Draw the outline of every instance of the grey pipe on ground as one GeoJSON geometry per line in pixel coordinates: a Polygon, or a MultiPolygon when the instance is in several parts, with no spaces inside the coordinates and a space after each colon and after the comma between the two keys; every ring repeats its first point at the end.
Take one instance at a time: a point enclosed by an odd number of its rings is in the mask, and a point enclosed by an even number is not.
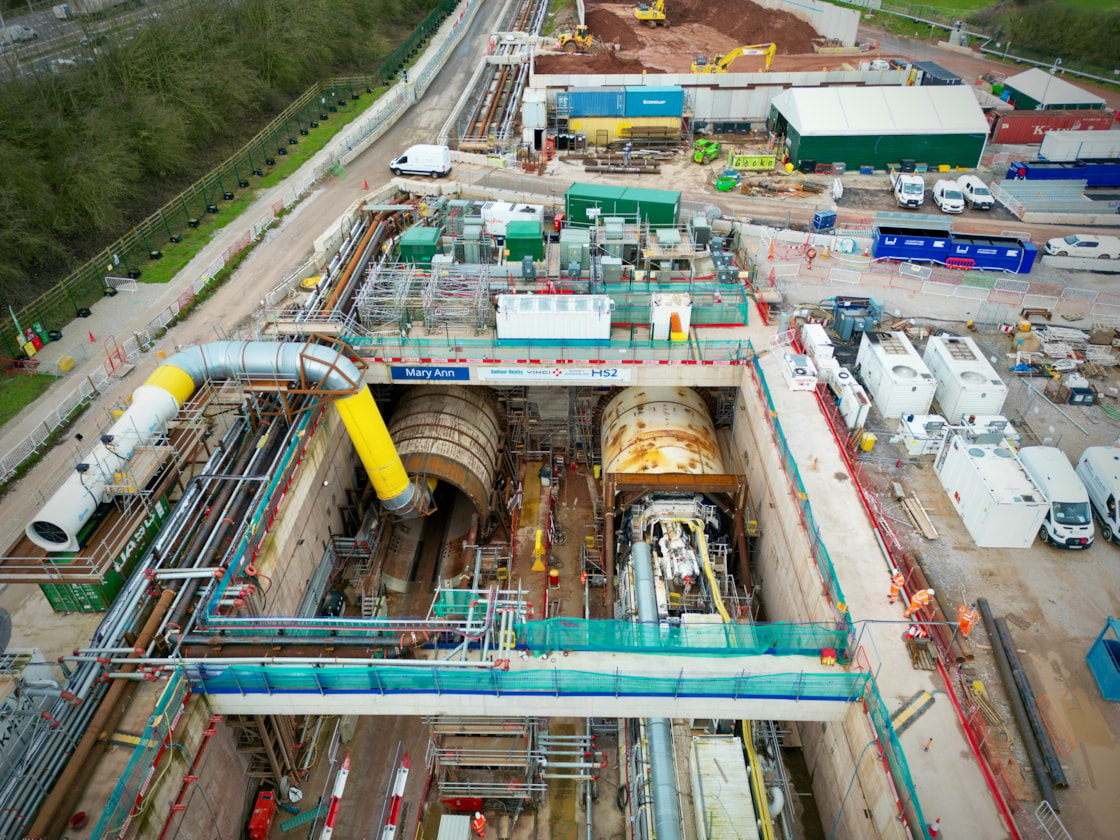
{"type": "Polygon", "coordinates": [[[976,603],[992,642],[993,654],[1002,679],[1011,709],[1022,737],[1034,777],[1038,786],[1042,799],[1048,802],[1055,811],[1061,810],[1040,749],[1032,735],[1032,731],[1022,699],[1018,691],[1004,648],[1000,645],[995,619],[986,598],[979,598],[976,603]]]}
{"type": "Polygon", "coordinates": [[[1068,782],[1050,734],[1043,721],[1034,693],[1015,647],[1005,619],[997,617],[995,624],[999,637],[998,641],[1004,651],[1030,723],[1032,731],[1044,758],[1047,770],[1054,784],[1059,787],[1068,788],[1068,782]]]}

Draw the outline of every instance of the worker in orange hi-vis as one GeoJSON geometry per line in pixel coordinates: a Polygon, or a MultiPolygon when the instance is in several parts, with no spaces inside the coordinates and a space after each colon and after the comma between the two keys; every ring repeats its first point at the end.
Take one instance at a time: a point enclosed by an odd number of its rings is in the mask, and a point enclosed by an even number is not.
{"type": "Polygon", "coordinates": [[[908,607],[904,613],[904,617],[908,618],[929,604],[935,592],[933,588],[916,591],[911,599],[908,607]]]}
{"type": "Polygon", "coordinates": [[[891,576],[889,602],[892,604],[898,602],[899,594],[905,584],[905,578],[897,568],[891,568],[891,576]]]}
{"type": "Polygon", "coordinates": [[[976,624],[979,619],[979,615],[973,605],[962,605],[957,608],[959,630],[964,637],[968,638],[972,628],[976,624]]]}
{"type": "Polygon", "coordinates": [[[486,823],[486,819],[481,812],[475,812],[474,817],[471,823],[471,827],[473,830],[480,838],[484,836],[485,827],[486,823]]]}

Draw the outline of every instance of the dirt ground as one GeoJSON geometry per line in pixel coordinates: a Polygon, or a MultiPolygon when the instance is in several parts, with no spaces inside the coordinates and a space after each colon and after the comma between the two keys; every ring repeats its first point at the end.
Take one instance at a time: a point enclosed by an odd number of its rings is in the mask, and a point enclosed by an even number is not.
{"type": "MultiPolygon", "coordinates": [[[[778,44],[772,70],[819,69],[825,59],[812,53],[816,33],[810,25],[788,13],[764,8],[744,0],[714,4],[703,0],[673,0],[665,8],[670,26],[653,28],[634,19],[632,3],[589,2],[586,20],[591,34],[606,43],[617,45],[617,49],[589,56],[539,55],[536,60],[536,72],[543,74],[586,73],[688,73],[696,57],[723,55],[740,46],[773,42],[778,44]]],[[[742,56],[731,65],[734,72],[757,72],[765,69],[763,56],[742,56]]],[[[834,56],[826,62],[831,66],[839,66],[834,56]]]]}

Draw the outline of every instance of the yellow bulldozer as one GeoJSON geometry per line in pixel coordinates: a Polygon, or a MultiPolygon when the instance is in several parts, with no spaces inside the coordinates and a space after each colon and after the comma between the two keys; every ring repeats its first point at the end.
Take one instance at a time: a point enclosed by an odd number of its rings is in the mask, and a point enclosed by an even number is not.
{"type": "Polygon", "coordinates": [[[574,30],[567,30],[559,35],[557,41],[558,48],[569,54],[584,53],[592,52],[594,38],[589,34],[587,24],[578,24],[574,30]]]}
{"type": "Polygon", "coordinates": [[[694,60],[692,66],[692,73],[726,73],[734,60],[744,55],[765,55],[765,71],[769,71],[776,49],[776,44],[769,43],[739,47],[726,55],[709,58],[705,57],[699,57],[694,60]]]}

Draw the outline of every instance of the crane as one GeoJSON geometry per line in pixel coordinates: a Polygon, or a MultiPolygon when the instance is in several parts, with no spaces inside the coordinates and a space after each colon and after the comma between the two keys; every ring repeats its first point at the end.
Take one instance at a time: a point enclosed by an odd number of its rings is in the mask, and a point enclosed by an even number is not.
{"type": "Polygon", "coordinates": [[[645,22],[652,27],[669,25],[665,12],[665,4],[664,0],[654,0],[653,4],[640,3],[635,7],[634,14],[636,19],[641,22],[645,22]]]}
{"type": "Polygon", "coordinates": [[[692,73],[722,73],[727,72],[728,68],[734,60],[743,55],[765,55],[765,66],[764,70],[769,71],[776,49],[776,43],[770,43],[739,47],[724,56],[716,56],[710,59],[703,57],[696,58],[692,65],[692,73]]]}

